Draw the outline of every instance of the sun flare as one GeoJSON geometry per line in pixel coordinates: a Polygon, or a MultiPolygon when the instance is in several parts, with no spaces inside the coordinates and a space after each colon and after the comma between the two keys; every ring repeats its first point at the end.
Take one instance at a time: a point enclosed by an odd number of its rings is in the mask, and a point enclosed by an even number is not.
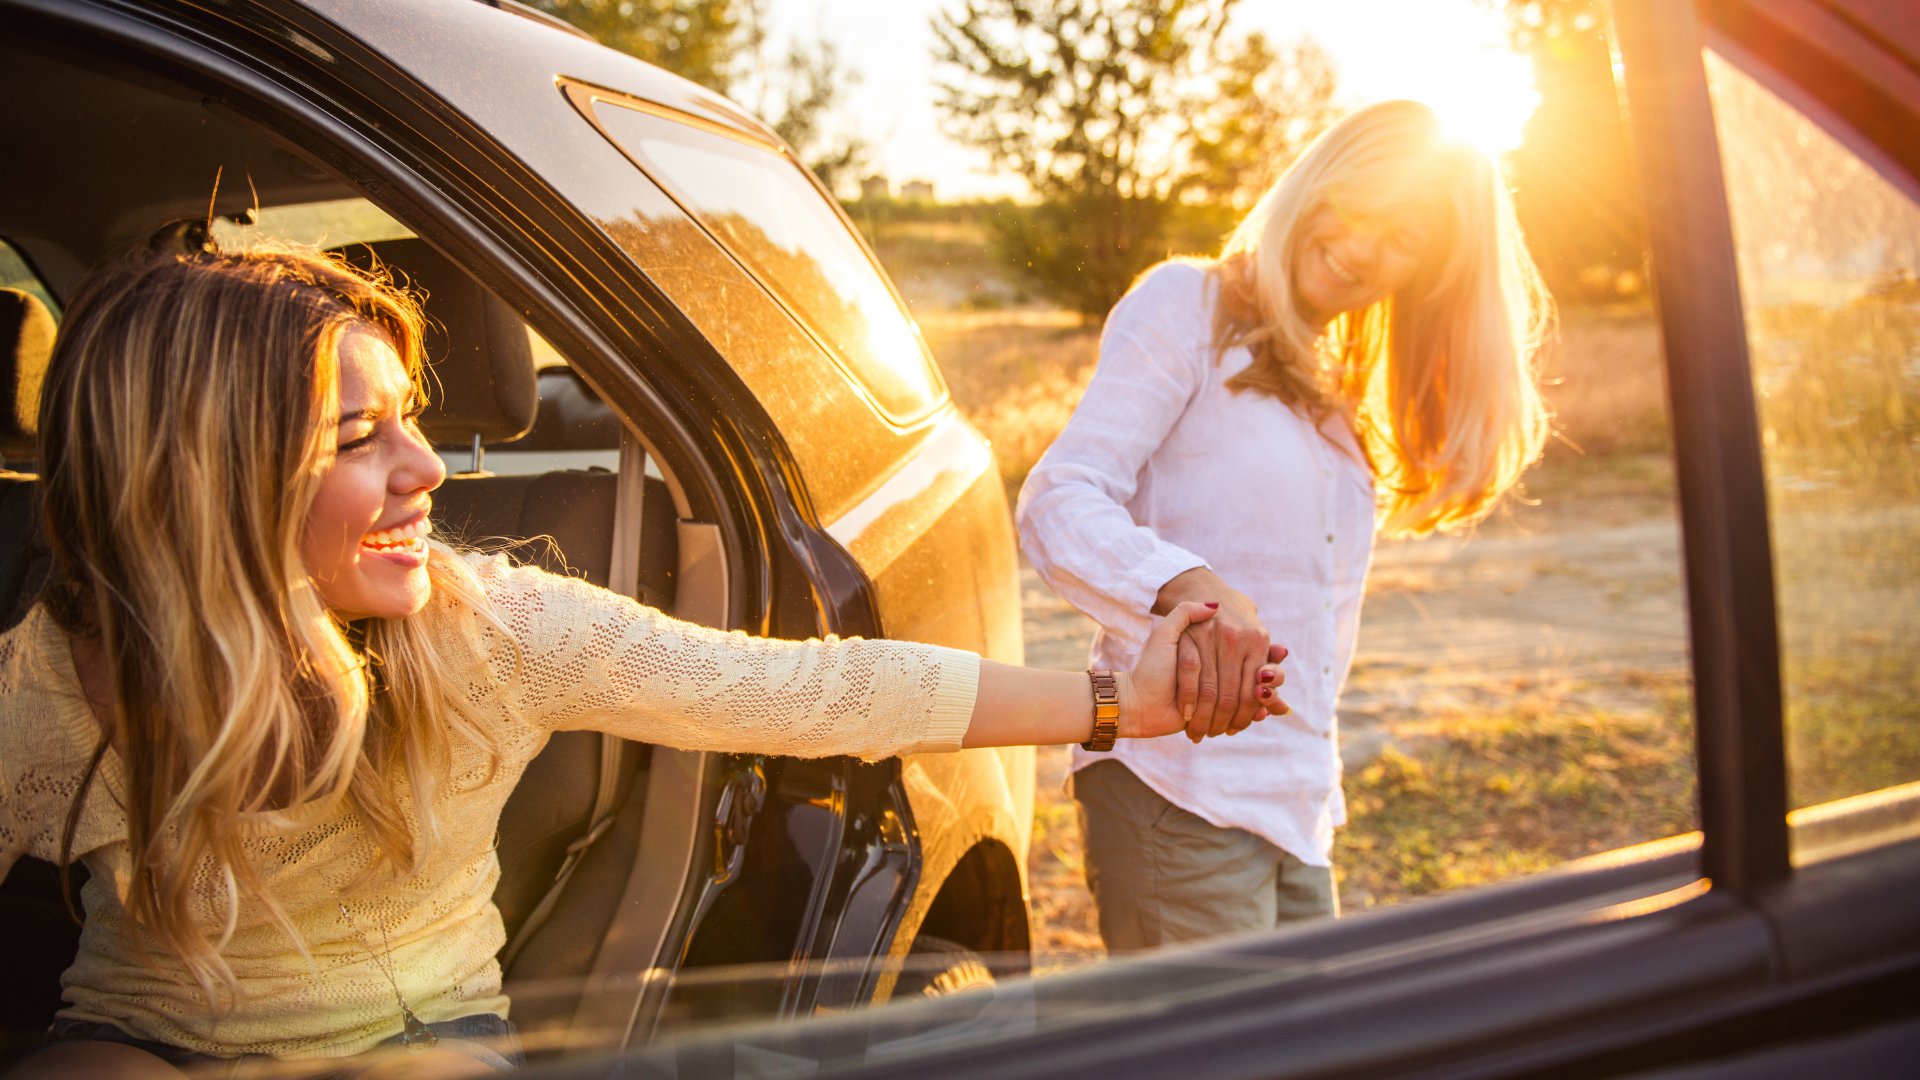
{"type": "Polygon", "coordinates": [[[1382,39],[1367,58],[1365,98],[1405,97],[1420,101],[1435,109],[1452,135],[1497,157],[1519,147],[1526,123],[1541,103],[1530,60],[1510,47],[1500,15],[1490,10],[1451,5],[1404,4],[1395,9],[1394,19],[1402,25],[1392,39],[1382,39]]]}
{"type": "Polygon", "coordinates": [[[1468,71],[1457,71],[1448,81],[1438,82],[1413,95],[1435,109],[1448,133],[1496,157],[1519,147],[1525,126],[1542,99],[1534,84],[1530,61],[1508,50],[1485,48],[1473,60],[1468,71]]]}

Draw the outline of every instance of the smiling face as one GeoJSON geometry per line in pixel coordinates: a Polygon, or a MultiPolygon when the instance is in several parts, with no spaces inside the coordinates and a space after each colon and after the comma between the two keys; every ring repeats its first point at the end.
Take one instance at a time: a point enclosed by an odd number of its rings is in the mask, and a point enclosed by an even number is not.
{"type": "Polygon", "coordinates": [[[302,537],[301,552],[312,581],[329,610],[342,619],[405,617],[422,609],[431,593],[427,570],[430,494],[444,479],[445,467],[418,430],[415,391],[405,366],[388,337],[368,324],[356,324],[341,335],[338,347],[339,411],[335,456],[322,479],[302,537]]]}
{"type": "Polygon", "coordinates": [[[1307,215],[1296,232],[1291,264],[1293,293],[1299,313],[1315,326],[1322,326],[1341,314],[1362,309],[1396,293],[1411,282],[1424,265],[1433,243],[1432,225],[1411,214],[1385,214],[1374,216],[1341,212],[1325,201],[1307,215]]]}

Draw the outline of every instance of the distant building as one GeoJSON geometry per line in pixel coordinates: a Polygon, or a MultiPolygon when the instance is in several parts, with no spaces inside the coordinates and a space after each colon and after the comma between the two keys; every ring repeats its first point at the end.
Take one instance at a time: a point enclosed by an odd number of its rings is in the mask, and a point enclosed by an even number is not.
{"type": "Polygon", "coordinates": [[[935,197],[933,182],[926,180],[912,180],[903,184],[900,192],[902,200],[933,202],[935,197]]]}
{"type": "Polygon", "coordinates": [[[889,180],[883,176],[876,175],[863,178],[860,184],[861,199],[884,199],[889,197],[891,192],[889,180]]]}

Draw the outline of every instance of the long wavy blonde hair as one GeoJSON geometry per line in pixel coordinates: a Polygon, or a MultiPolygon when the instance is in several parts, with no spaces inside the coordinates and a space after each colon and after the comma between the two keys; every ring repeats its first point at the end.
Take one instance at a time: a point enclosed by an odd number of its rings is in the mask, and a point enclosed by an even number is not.
{"type": "Polygon", "coordinates": [[[1484,153],[1446,136],[1432,110],[1416,102],[1391,100],[1357,111],[1324,133],[1262,197],[1210,264],[1217,291],[1213,330],[1217,355],[1239,345],[1251,350],[1252,364],[1229,379],[1230,389],[1271,394],[1319,421],[1338,411],[1346,415],[1383,490],[1381,529],[1391,536],[1467,527],[1484,517],[1538,457],[1549,432],[1552,416],[1539,391],[1538,356],[1554,322],[1552,301],[1529,254],[1499,170],[1484,153]],[[1303,223],[1321,206],[1362,219],[1393,220],[1415,216],[1435,229],[1428,252],[1410,285],[1367,308],[1339,315],[1321,328],[1297,308],[1291,266],[1303,223]]]}
{"type": "MultiPolygon", "coordinates": [[[[40,416],[43,520],[56,564],[44,603],[71,636],[96,646],[110,677],[109,721],[87,782],[110,746],[125,757],[132,873],[123,898],[128,916],[184,965],[212,1001],[215,988],[238,989],[219,951],[233,931],[242,895],[255,897],[293,942],[302,941],[246,856],[240,816],[345,799],[395,871],[416,869],[436,834],[433,793],[450,770],[453,738],[470,740],[498,761],[498,747],[457,698],[436,682],[437,651],[419,616],[346,626],[326,610],[303,566],[298,540],[334,453],[339,402],[337,345],[349,327],[368,323],[390,338],[420,390],[422,318],[418,305],[383,277],[364,275],[331,257],[289,248],[144,258],[108,268],[87,280],[67,310],[47,377],[40,416]],[[216,913],[211,927],[195,920],[195,908],[216,913]],[[401,775],[412,805],[403,809],[401,775]]],[[[427,567],[433,585],[491,617],[481,586],[451,550],[434,544],[427,567]]],[[[63,854],[70,849],[86,789],[83,785],[65,826],[63,854]]]]}

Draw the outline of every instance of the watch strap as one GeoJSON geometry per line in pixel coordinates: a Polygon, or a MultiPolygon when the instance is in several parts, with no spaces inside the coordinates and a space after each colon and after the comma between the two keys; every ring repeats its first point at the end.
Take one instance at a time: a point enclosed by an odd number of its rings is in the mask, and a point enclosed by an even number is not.
{"type": "Polygon", "coordinates": [[[1111,670],[1092,669],[1088,670],[1094,703],[1094,721],[1091,738],[1081,743],[1083,749],[1095,752],[1109,752],[1114,746],[1118,735],[1119,701],[1117,681],[1111,670]]]}

